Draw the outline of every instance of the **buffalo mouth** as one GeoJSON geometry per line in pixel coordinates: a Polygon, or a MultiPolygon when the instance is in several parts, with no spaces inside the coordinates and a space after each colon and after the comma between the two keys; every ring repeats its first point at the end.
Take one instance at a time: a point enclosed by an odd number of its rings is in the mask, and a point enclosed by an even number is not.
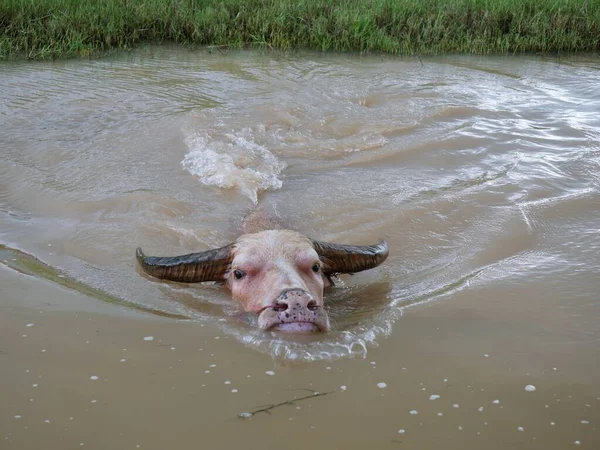
{"type": "Polygon", "coordinates": [[[274,325],[271,329],[279,331],[289,332],[296,333],[310,333],[319,332],[323,330],[314,322],[303,321],[298,322],[284,322],[274,325]]]}
{"type": "Polygon", "coordinates": [[[267,312],[259,315],[258,327],[266,331],[276,331],[286,333],[312,333],[327,332],[329,329],[329,321],[327,315],[323,314],[320,314],[316,317],[291,318],[273,317],[271,313],[267,312]]]}

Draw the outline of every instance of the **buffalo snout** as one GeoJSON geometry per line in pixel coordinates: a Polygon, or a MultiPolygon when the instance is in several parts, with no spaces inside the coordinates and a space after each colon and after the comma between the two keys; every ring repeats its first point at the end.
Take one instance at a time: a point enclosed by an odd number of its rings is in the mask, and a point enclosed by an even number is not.
{"type": "Polygon", "coordinates": [[[261,315],[265,315],[258,321],[263,323],[263,328],[270,328],[283,331],[300,332],[311,332],[326,331],[329,327],[329,323],[327,314],[319,303],[310,293],[303,289],[297,288],[283,290],[276,299],[272,308],[264,311],[261,315]]]}

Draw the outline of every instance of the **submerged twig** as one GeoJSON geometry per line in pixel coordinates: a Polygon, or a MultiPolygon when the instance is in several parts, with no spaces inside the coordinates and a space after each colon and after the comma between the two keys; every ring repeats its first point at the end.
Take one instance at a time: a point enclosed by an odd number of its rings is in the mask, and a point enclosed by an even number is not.
{"type": "Polygon", "coordinates": [[[303,397],[293,399],[289,400],[276,404],[272,404],[256,410],[251,412],[243,412],[237,415],[242,418],[249,418],[257,414],[263,412],[271,415],[270,410],[286,405],[292,405],[296,402],[308,399],[327,395],[333,392],[312,392],[314,394],[303,397]]]}

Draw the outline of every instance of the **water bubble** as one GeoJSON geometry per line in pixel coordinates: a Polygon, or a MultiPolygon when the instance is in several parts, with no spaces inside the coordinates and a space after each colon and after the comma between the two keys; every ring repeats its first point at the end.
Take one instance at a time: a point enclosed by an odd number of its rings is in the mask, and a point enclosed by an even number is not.
{"type": "Polygon", "coordinates": [[[533,385],[527,385],[525,388],[526,391],[531,392],[535,391],[536,389],[537,388],[533,385]]]}
{"type": "Polygon", "coordinates": [[[434,394],[432,395],[430,395],[429,400],[435,400],[440,398],[440,395],[434,394]]]}
{"type": "Polygon", "coordinates": [[[383,382],[379,382],[378,384],[377,382],[377,387],[382,389],[387,387],[387,384],[383,382]]]}

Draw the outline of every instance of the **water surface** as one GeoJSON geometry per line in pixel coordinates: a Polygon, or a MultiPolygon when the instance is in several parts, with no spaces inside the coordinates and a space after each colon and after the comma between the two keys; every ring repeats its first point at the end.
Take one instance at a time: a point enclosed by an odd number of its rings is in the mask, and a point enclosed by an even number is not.
{"type": "MultiPolygon", "coordinates": [[[[600,368],[600,60],[595,56],[579,56],[560,61],[538,57],[443,57],[420,60],[347,55],[232,52],[224,54],[159,47],[100,60],[5,64],[0,67],[0,244],[29,255],[71,280],[135,308],[188,320],[201,334],[205,324],[232,341],[222,358],[242,353],[249,364],[275,357],[275,365],[304,360],[289,377],[340,364],[333,386],[345,385],[344,371],[375,388],[357,395],[366,415],[415,419],[403,402],[407,397],[430,407],[429,395],[445,388],[445,373],[454,373],[463,389],[447,406],[465,418],[451,426],[432,410],[411,426],[422,429],[414,448],[427,448],[431,432],[445,435],[478,419],[481,391],[492,388],[514,400],[504,422],[487,423],[489,447],[556,448],[599,442],[597,428],[600,368]],[[351,244],[369,244],[384,236],[390,244],[390,257],[381,268],[344,278],[325,295],[335,329],[320,337],[288,337],[256,330],[224,289],[209,285],[195,286],[157,282],[140,275],[133,256],[136,245],[150,254],[176,255],[224,245],[237,237],[242,217],[258,205],[289,227],[318,239],[351,244]],[[375,383],[401,377],[410,369],[413,377],[401,392],[379,391],[375,383]],[[573,406],[547,411],[553,396],[577,396],[582,411],[575,414],[573,406]],[[546,428],[557,416],[578,425],[565,426],[551,439],[546,428]],[[542,385],[558,372],[560,376],[547,391],[526,392],[525,384],[542,385]],[[392,396],[385,412],[369,400],[385,392],[392,396]],[[516,410],[523,411],[521,421],[502,428],[516,410]],[[435,392],[423,384],[433,371],[438,387],[435,392]],[[538,428],[534,436],[517,430],[530,424],[538,428]],[[463,408],[461,394],[472,404],[468,414],[463,408]],[[531,398],[538,398],[542,407],[534,412],[531,398]],[[486,384],[477,394],[474,381],[486,384]]],[[[409,437],[372,424],[370,439],[392,447],[409,437]]],[[[478,446],[482,430],[471,427],[469,438],[478,446]]],[[[345,434],[342,418],[332,427],[345,434]]],[[[484,408],[492,407],[492,392],[484,408]]]]}

